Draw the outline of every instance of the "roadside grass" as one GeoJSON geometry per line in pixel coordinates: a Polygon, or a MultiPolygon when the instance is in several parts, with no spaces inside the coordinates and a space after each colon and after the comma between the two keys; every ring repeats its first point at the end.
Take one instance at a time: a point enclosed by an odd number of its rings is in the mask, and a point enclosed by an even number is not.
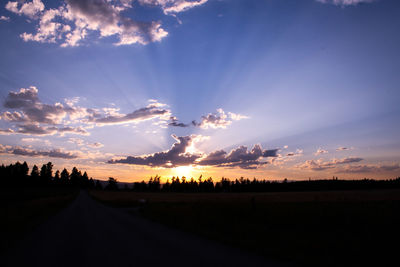
{"type": "Polygon", "coordinates": [[[47,220],[48,218],[67,206],[78,194],[78,190],[70,188],[0,188],[0,212],[1,216],[0,225],[0,247],[1,251],[7,250],[28,233],[34,229],[40,224],[47,220]]]}
{"type": "MultiPolygon", "coordinates": [[[[140,207],[140,213],[146,218],[223,243],[257,253],[266,257],[295,263],[306,266],[398,266],[400,260],[398,256],[398,246],[400,234],[400,190],[375,190],[371,191],[345,191],[278,193],[150,193],[91,191],[91,196],[100,201],[115,207],[140,207]],[[146,199],[146,204],[140,203],[139,199],[146,199]]],[[[208,248],[204,248],[205,254],[208,248]]]]}

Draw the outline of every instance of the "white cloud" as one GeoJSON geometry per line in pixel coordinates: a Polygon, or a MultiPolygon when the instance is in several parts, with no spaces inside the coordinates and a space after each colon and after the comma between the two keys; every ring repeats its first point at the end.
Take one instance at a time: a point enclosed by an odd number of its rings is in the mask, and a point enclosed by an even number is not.
{"type": "Polygon", "coordinates": [[[204,129],[213,128],[213,129],[222,128],[224,129],[232,123],[232,121],[237,120],[248,118],[248,117],[243,115],[237,114],[230,112],[228,112],[228,116],[224,111],[224,110],[220,108],[219,110],[218,108],[216,113],[210,113],[204,116],[202,116],[201,121],[198,123],[195,121],[192,122],[193,125],[204,129]]]}
{"type": "MultiPolygon", "coordinates": [[[[46,43],[59,43],[61,47],[71,47],[81,45],[91,32],[98,33],[100,38],[115,36],[119,40],[113,44],[118,46],[123,45],[140,44],[144,45],[153,42],[159,42],[169,34],[162,26],[161,21],[138,21],[126,16],[122,14],[123,11],[132,8],[132,0],[118,0],[114,1],[104,0],[66,0],[56,8],[46,9],[44,4],[39,0],[34,0],[30,2],[18,1],[11,1],[6,4],[5,8],[9,11],[19,15],[23,15],[38,23],[36,32],[32,33],[23,32],[19,35],[25,42],[32,41],[46,43]]],[[[182,11],[200,4],[196,2],[189,2],[189,4],[185,4],[186,1],[177,1],[173,3],[168,0],[167,8],[177,8],[185,6],[182,11]]]]}
{"type": "Polygon", "coordinates": [[[319,149],[313,154],[317,156],[317,155],[326,154],[328,153],[328,151],[321,148],[317,148],[319,149]]]}
{"type": "Polygon", "coordinates": [[[182,12],[204,4],[209,0],[155,0],[139,0],[139,4],[140,3],[144,5],[160,6],[165,14],[173,14],[182,12]]]}
{"type": "Polygon", "coordinates": [[[45,7],[42,1],[40,0],[34,0],[30,2],[20,1],[10,1],[6,4],[5,8],[11,12],[21,15],[24,15],[30,18],[34,18],[38,15],[43,11],[45,7]]]}
{"type": "Polygon", "coordinates": [[[0,15],[0,21],[10,21],[10,18],[2,15],[1,17],[0,15]]]}
{"type": "Polygon", "coordinates": [[[370,3],[375,1],[377,0],[315,0],[318,2],[326,4],[332,4],[336,5],[345,6],[356,5],[362,3],[370,3]]]}

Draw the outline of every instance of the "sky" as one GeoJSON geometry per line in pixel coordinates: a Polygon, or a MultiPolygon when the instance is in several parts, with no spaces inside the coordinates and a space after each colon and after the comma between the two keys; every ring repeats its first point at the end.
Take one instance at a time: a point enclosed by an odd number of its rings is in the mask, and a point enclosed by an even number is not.
{"type": "Polygon", "coordinates": [[[396,0],[93,0],[32,1],[0,1],[0,162],[4,164],[27,161],[30,167],[52,161],[55,169],[78,167],[98,179],[106,179],[111,176],[126,182],[145,180],[157,174],[166,179],[173,176],[227,178],[235,179],[241,177],[276,180],[329,179],[334,176],[343,179],[392,179],[400,176],[400,51],[400,2],[396,0]]]}

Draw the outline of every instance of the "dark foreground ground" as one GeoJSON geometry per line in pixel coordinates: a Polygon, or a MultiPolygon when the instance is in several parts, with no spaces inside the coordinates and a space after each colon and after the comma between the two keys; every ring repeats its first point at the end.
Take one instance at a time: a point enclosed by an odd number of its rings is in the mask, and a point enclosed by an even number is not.
{"type": "MultiPolygon", "coordinates": [[[[92,197],[115,207],[130,207],[141,206],[140,214],[152,220],[231,246],[256,253],[265,258],[291,262],[305,266],[400,266],[399,248],[400,232],[400,190],[367,190],[361,191],[300,192],[284,193],[179,193],[145,193],[123,192],[91,191],[92,197]],[[140,205],[141,199],[145,199],[147,203],[140,205]]],[[[204,248],[199,250],[200,254],[206,254],[211,250],[204,248]]]]}
{"type": "Polygon", "coordinates": [[[12,247],[2,253],[0,266],[39,266],[43,267],[50,266],[285,266],[255,255],[186,234],[130,214],[125,210],[105,206],[93,200],[84,192],[80,192],[77,198],[65,209],[38,227],[12,247]]]}
{"type": "Polygon", "coordinates": [[[0,252],[4,251],[22,239],[29,233],[43,223],[62,209],[66,208],[75,198],[79,191],[77,189],[69,188],[31,188],[0,188],[0,252]]]}

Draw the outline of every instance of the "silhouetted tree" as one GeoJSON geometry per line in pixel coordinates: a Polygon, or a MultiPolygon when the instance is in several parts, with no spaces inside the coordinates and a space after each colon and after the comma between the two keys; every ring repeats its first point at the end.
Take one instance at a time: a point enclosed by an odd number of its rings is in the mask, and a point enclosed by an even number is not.
{"type": "Polygon", "coordinates": [[[54,178],[54,183],[56,184],[60,184],[60,179],[61,181],[60,177],[60,173],[58,169],[55,173],[54,178]]]}
{"type": "Polygon", "coordinates": [[[81,183],[81,179],[82,175],[80,171],[75,167],[74,166],[70,175],[70,178],[71,184],[75,186],[79,186],[81,183]]]}
{"type": "Polygon", "coordinates": [[[30,177],[31,175],[32,184],[33,184],[37,185],[39,181],[39,170],[37,166],[35,164],[32,169],[31,173],[30,177]]]}
{"type": "Polygon", "coordinates": [[[99,190],[102,190],[103,188],[103,187],[99,180],[96,180],[95,184],[95,188],[99,190]]]}
{"type": "Polygon", "coordinates": [[[60,176],[61,184],[65,185],[69,183],[69,174],[68,170],[64,168],[62,172],[61,173],[61,178],[60,176]]]}
{"type": "Polygon", "coordinates": [[[110,178],[109,176],[108,183],[105,189],[108,190],[118,190],[118,181],[115,179],[111,177],[110,178]]]}

